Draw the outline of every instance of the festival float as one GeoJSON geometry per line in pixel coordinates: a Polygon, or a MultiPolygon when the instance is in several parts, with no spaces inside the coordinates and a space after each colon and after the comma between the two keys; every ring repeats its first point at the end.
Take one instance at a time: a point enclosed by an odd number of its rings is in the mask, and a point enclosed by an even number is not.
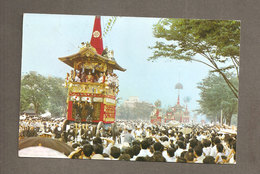
{"type": "Polygon", "coordinates": [[[174,88],[178,90],[178,96],[176,105],[172,107],[170,107],[168,111],[164,114],[162,112],[159,108],[155,108],[152,112],[150,116],[150,121],[152,124],[156,124],[158,125],[170,123],[172,124],[179,123],[189,123],[190,121],[190,112],[188,111],[188,107],[186,103],[186,107],[182,106],[180,103],[180,90],[184,89],[183,88],[183,86],[181,83],[177,83],[174,88]]]}
{"type": "Polygon", "coordinates": [[[182,105],[181,106],[180,99],[180,90],[184,89],[183,88],[183,85],[181,83],[177,83],[175,86],[175,89],[178,90],[178,96],[176,105],[170,108],[170,111],[167,111],[166,114],[165,119],[165,123],[172,121],[177,121],[181,123],[189,123],[190,119],[190,112],[188,111],[188,107],[186,102],[186,107],[182,105]]]}
{"type": "Polygon", "coordinates": [[[159,108],[155,108],[152,112],[150,116],[150,122],[153,124],[157,125],[161,125],[162,123],[162,119],[163,115],[161,110],[159,108]]]}
{"type": "Polygon", "coordinates": [[[114,72],[115,70],[124,71],[127,70],[118,65],[114,57],[113,51],[109,51],[107,48],[103,49],[103,44],[100,17],[96,15],[92,35],[90,43],[81,42],[82,46],[78,53],[65,57],[61,57],[58,59],[72,68],[71,72],[67,74],[66,82],[65,86],[68,90],[67,103],[67,120],[74,122],[84,122],[95,123],[102,122],[106,124],[112,123],[115,121],[117,97],[119,90],[119,86],[117,76],[114,72]]]}

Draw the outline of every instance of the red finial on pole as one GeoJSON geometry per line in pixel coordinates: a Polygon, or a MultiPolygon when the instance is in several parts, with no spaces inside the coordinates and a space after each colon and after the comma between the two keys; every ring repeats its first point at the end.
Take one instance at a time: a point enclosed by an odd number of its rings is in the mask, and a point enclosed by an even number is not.
{"type": "Polygon", "coordinates": [[[100,16],[96,16],[95,19],[94,24],[93,31],[90,43],[92,47],[93,46],[96,49],[97,53],[101,55],[103,51],[103,42],[102,37],[101,22],[101,18],[100,16]]]}

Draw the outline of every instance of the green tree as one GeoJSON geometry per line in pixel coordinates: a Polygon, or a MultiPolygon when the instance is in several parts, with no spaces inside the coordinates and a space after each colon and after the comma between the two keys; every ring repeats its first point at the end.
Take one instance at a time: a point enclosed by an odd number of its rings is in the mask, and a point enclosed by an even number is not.
{"type": "Polygon", "coordinates": [[[22,112],[29,108],[30,104],[33,104],[33,108],[37,116],[38,115],[44,113],[47,109],[52,115],[53,116],[60,116],[65,114],[67,106],[66,102],[67,94],[67,89],[63,87],[64,80],[61,78],[53,77],[49,77],[47,78],[35,72],[31,72],[22,77],[21,84],[20,107],[20,112],[22,112]]]}
{"type": "Polygon", "coordinates": [[[48,77],[46,79],[48,86],[48,109],[52,116],[57,117],[64,115],[65,115],[67,106],[66,100],[67,98],[67,89],[63,86],[64,82],[64,79],[55,77],[48,77]]]}
{"type": "MultiPolygon", "coordinates": [[[[221,111],[222,109],[223,118],[229,126],[231,123],[232,115],[237,114],[238,103],[238,99],[233,95],[230,89],[222,77],[214,73],[210,73],[208,77],[198,84],[198,88],[200,89],[200,100],[198,100],[200,107],[198,111],[199,114],[204,114],[208,117],[207,118],[213,121],[217,121],[215,120],[221,121],[220,119],[221,111]]],[[[238,82],[237,78],[233,75],[229,73],[225,75],[237,88],[238,86],[238,82]]]]}
{"type": "Polygon", "coordinates": [[[46,78],[43,76],[34,72],[30,72],[30,73],[22,77],[21,84],[20,110],[23,111],[28,108],[31,103],[33,104],[36,115],[40,115],[39,114],[44,112],[47,108],[48,102],[48,86],[46,82],[46,78]]]}
{"type": "Polygon", "coordinates": [[[134,103],[134,105],[132,106],[125,105],[123,104],[118,107],[117,108],[116,116],[118,119],[135,120],[140,119],[144,120],[148,120],[151,113],[153,109],[153,106],[151,104],[144,102],[137,102],[139,103],[134,103]]]}
{"type": "Polygon", "coordinates": [[[235,72],[238,79],[239,63],[240,37],[240,21],[216,20],[206,20],[184,19],[161,19],[158,23],[154,25],[154,36],[161,40],[156,42],[155,46],[149,48],[154,49],[153,56],[147,60],[153,61],[161,57],[178,60],[193,61],[199,62],[211,68],[213,72],[217,72],[221,75],[235,97],[238,98],[238,89],[226,76],[226,72],[231,69],[235,72]],[[194,57],[199,54],[202,58],[198,59],[194,57]]]}

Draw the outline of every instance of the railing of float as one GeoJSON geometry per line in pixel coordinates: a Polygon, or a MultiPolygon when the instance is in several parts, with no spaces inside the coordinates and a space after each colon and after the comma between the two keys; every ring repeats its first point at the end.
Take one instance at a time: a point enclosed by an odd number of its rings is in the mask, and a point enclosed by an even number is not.
{"type": "Polygon", "coordinates": [[[100,83],[86,82],[68,82],[67,86],[70,92],[82,93],[97,94],[111,95],[115,96],[117,93],[117,91],[116,90],[112,88],[108,85],[104,83],[100,83]]]}

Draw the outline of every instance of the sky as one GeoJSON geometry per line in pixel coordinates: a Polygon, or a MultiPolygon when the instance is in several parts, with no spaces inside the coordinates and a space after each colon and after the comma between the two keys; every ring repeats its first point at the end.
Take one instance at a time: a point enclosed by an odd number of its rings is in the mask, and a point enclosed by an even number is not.
{"type": "MultiPolygon", "coordinates": [[[[103,39],[104,48],[107,46],[109,50],[114,50],[114,55],[116,60],[119,65],[127,70],[125,72],[115,71],[119,78],[120,90],[118,96],[125,100],[132,96],[137,96],[143,101],[154,103],[158,98],[162,103],[162,107],[174,106],[177,102],[178,92],[175,88],[175,84],[179,82],[183,84],[183,90],[180,91],[180,103],[184,104],[183,98],[188,97],[191,99],[188,105],[189,110],[191,111],[199,108],[198,100],[200,91],[197,87],[197,83],[201,82],[203,78],[206,78],[210,69],[206,66],[200,63],[171,60],[162,58],[153,62],[146,60],[153,55],[153,50],[149,49],[149,46],[154,46],[158,39],[153,36],[153,25],[157,23],[160,18],[122,17],[118,17],[112,29],[103,39]]],[[[40,74],[47,76],[53,76],[60,77],[65,79],[67,73],[72,69],[57,58],[68,56],[78,52],[82,42],[90,42],[94,21],[94,16],[80,15],[65,15],[43,14],[38,14],[26,13],[23,18],[23,33],[22,56],[22,76],[30,71],[36,71],[40,74]]],[[[101,16],[101,27],[104,28],[110,16],[101,16]]]]}

